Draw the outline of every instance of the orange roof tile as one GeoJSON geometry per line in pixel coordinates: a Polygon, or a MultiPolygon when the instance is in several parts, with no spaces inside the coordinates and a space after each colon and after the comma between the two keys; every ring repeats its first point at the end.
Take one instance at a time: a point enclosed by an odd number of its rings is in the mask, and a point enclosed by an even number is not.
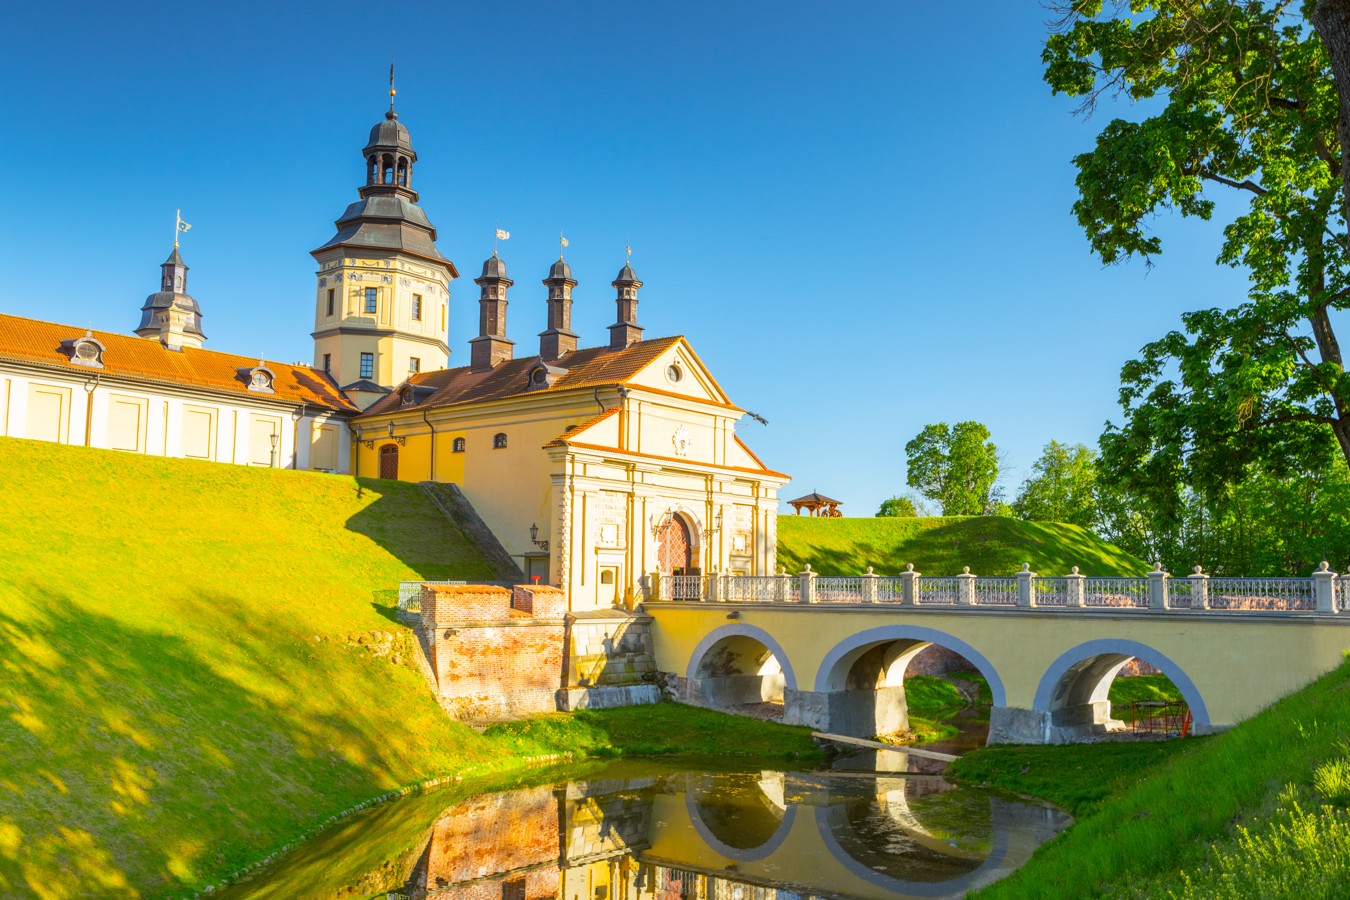
{"type": "Polygon", "coordinates": [[[694,466],[755,474],[765,474],[777,477],[790,478],[787,474],[763,467],[762,463],[759,469],[745,467],[703,462],[685,457],[675,457],[622,449],[568,440],[559,440],[549,443],[548,447],[565,446],[585,450],[592,450],[638,458],[656,460],[690,466],[694,466]]]}
{"type": "Polygon", "coordinates": [[[91,333],[104,346],[103,369],[91,369],[73,365],[61,342],[85,336],[84,328],[0,314],[0,359],[35,363],[81,375],[100,374],[235,394],[257,400],[307,404],[342,411],[358,411],[329,377],[312,367],[265,361],[266,367],[274,374],[273,393],[249,392],[245,374],[259,363],[259,359],[200,349],[169,350],[156,340],[100,331],[91,333]]]}
{"type": "Polygon", "coordinates": [[[580,434],[587,429],[612,416],[617,415],[621,407],[615,406],[578,425],[570,427],[561,435],[544,445],[544,447],[559,446],[567,443],[572,437],[580,434]]]}
{"type": "MultiPolygon", "coordinates": [[[[490,370],[475,372],[469,366],[422,373],[412,376],[410,383],[420,388],[434,388],[434,393],[416,404],[418,408],[431,408],[511,398],[526,394],[546,394],[578,389],[624,384],[668,349],[684,339],[678,336],[639,341],[621,349],[600,347],[576,350],[557,361],[549,361],[549,365],[567,370],[551,387],[527,391],[527,371],[539,360],[536,356],[504,361],[490,370]]],[[[378,401],[365,411],[365,416],[394,412],[401,408],[400,397],[395,393],[378,401]]]]}

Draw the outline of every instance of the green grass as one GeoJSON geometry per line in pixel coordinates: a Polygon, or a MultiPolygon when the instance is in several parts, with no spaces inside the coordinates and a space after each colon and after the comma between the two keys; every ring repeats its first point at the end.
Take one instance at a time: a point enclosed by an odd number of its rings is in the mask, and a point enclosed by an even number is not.
{"type": "MultiPolygon", "coordinates": [[[[1182,702],[1183,698],[1180,691],[1166,675],[1160,674],[1116,677],[1110,686],[1108,695],[1112,708],[1111,715],[1115,718],[1124,721],[1132,721],[1131,702],[1182,702]]],[[[1146,708],[1138,710],[1140,718],[1148,717],[1149,710],[1146,708]]]]}
{"type": "Polygon", "coordinates": [[[917,571],[934,576],[959,574],[966,565],[976,575],[1010,575],[1029,562],[1033,571],[1046,575],[1064,575],[1077,565],[1084,575],[1144,575],[1150,567],[1079,526],[1054,523],[1027,522],[1005,517],[851,518],[834,519],[786,515],[778,519],[778,560],[790,572],[802,571],[806,564],[825,575],[851,575],[873,567],[877,574],[893,576],[912,563],[917,571]]]}
{"type": "Polygon", "coordinates": [[[949,680],[940,676],[914,675],[904,678],[904,693],[909,712],[922,715],[959,710],[969,705],[967,697],[949,680]]]}
{"type": "Polygon", "coordinates": [[[1267,885],[1267,896],[1343,897],[1341,875],[1350,869],[1350,825],[1329,793],[1340,781],[1333,764],[1350,756],[1350,666],[1349,662],[1221,736],[1183,741],[1043,747],[992,747],[964,757],[949,770],[958,778],[1044,797],[1083,818],[1036,853],[1031,863],[977,895],[983,898],[1130,896],[1256,896],[1241,885],[1267,885]],[[1229,880],[1234,892],[1224,893],[1229,880]]]}
{"type": "MultiPolygon", "coordinates": [[[[0,871],[0,895],[182,896],[260,859],[338,812],[392,789],[446,774],[489,776],[520,767],[525,744],[480,735],[444,716],[412,662],[409,631],[396,623],[393,588],[400,579],[496,578],[483,556],[411,484],[149,457],[0,438],[0,464],[8,475],[0,500],[0,871]],[[403,649],[400,661],[372,650],[382,644],[403,649]],[[372,631],[394,636],[392,641],[369,641],[372,631]]],[[[664,708],[645,724],[623,711],[601,711],[556,727],[560,744],[537,752],[590,751],[606,728],[631,750],[658,742],[642,729],[673,728],[681,713],[664,708]]],[[[792,748],[806,752],[799,735],[764,722],[742,726],[735,746],[718,744],[705,730],[723,726],[702,717],[684,725],[689,742],[705,749],[792,748]]]]}
{"type": "Polygon", "coordinates": [[[664,703],[653,706],[626,707],[542,716],[526,720],[492,725],[483,734],[522,756],[564,753],[586,756],[709,754],[787,758],[818,758],[823,756],[808,727],[778,725],[674,703],[664,703]]]}

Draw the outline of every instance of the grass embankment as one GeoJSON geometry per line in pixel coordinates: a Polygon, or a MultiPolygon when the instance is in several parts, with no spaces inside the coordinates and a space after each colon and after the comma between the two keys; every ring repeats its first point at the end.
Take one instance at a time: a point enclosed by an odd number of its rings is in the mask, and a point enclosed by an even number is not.
{"type": "Polygon", "coordinates": [[[882,575],[896,574],[912,563],[918,572],[935,576],[956,575],[967,565],[976,575],[1010,575],[1029,562],[1033,571],[1046,575],[1064,575],[1077,565],[1084,575],[1144,575],[1150,567],[1077,525],[1030,522],[1005,517],[843,518],[834,519],[786,515],[778,519],[778,560],[790,572],[800,572],[808,562],[814,570],[826,575],[848,575],[864,572],[869,566],[882,575]]]}
{"type": "MultiPolygon", "coordinates": [[[[410,632],[395,623],[387,588],[406,578],[494,578],[482,557],[411,484],[138,456],[0,438],[0,462],[8,477],[0,502],[0,706],[0,894],[151,896],[201,888],[278,848],[339,811],[395,788],[448,774],[501,772],[520,764],[511,741],[482,736],[445,718],[412,662],[410,632]]],[[[621,715],[592,714],[576,744],[622,747],[632,732],[621,715]]],[[[681,731],[679,706],[657,712],[648,743],[681,731]]]]}
{"type": "Polygon", "coordinates": [[[1350,727],[1350,666],[1349,662],[1223,735],[1181,742],[1084,745],[1061,747],[994,747],[963,757],[948,769],[955,778],[1041,796],[1082,817],[1069,830],[1037,852],[1031,863],[977,895],[983,898],[1126,896],[1171,897],[1344,898],[1350,877],[1350,727]]]}

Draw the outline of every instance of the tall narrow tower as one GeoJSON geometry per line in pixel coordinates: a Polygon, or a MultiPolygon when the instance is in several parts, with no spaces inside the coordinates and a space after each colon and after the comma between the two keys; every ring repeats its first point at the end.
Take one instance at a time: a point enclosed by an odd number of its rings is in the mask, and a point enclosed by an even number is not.
{"type": "Polygon", "coordinates": [[[570,266],[561,258],[552,265],[548,277],[542,281],[548,289],[548,329],[540,335],[540,354],[543,359],[550,360],[557,359],[577,349],[579,336],[570,329],[572,290],[578,283],[572,276],[570,266]]]}
{"type": "Polygon", "coordinates": [[[480,304],[480,330],[478,336],[470,340],[471,350],[471,367],[473,371],[487,371],[500,362],[512,359],[514,342],[506,337],[507,290],[515,283],[508,278],[505,265],[495,252],[484,262],[482,274],[475,282],[481,287],[480,304]]]}
{"type": "Polygon", "coordinates": [[[201,313],[196,301],[186,293],[186,280],[188,268],[182,258],[176,243],[171,254],[162,266],[161,290],[148,296],[141,309],[142,317],[135,333],[144,338],[159,340],[166,347],[176,350],[186,347],[200,348],[206,339],[201,329],[201,313]]]}
{"type": "Polygon", "coordinates": [[[621,349],[631,344],[642,340],[643,328],[637,324],[637,292],[642,284],[629,264],[625,264],[612,284],[616,289],[617,322],[609,327],[611,349],[621,349]]]}
{"type": "Polygon", "coordinates": [[[315,366],[328,372],[360,408],[366,408],[414,372],[442,369],[448,365],[448,311],[450,282],[459,275],[454,264],[435,247],[436,231],[418,204],[418,194],[412,188],[413,167],[417,159],[407,128],[398,121],[391,90],[390,109],[372,131],[363,152],[367,181],[359,190],[360,199],[349,206],[336,223],[337,234],[312,253],[318,263],[315,340],[315,366]]]}

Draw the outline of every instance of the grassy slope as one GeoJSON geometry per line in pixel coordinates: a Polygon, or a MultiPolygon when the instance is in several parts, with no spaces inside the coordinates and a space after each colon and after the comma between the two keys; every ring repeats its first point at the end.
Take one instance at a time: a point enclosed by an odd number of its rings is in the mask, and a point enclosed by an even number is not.
{"type": "Polygon", "coordinates": [[[524,753],[717,752],[752,750],[802,756],[815,749],[801,731],[761,722],[733,729],[741,720],[671,704],[648,710],[597,711],[570,721],[556,716],[526,733],[482,736],[445,718],[416,670],[376,656],[347,637],[377,631],[407,635],[393,620],[388,589],[403,578],[494,578],[478,551],[451,528],[414,485],[137,456],[0,438],[0,464],[8,474],[0,502],[0,887],[0,895],[156,895],[201,887],[256,860],[337,812],[389,789],[446,773],[507,771],[524,753]]]}
{"type": "Polygon", "coordinates": [[[935,576],[957,574],[967,565],[976,575],[1010,575],[1029,562],[1033,571],[1048,575],[1066,575],[1075,564],[1086,575],[1143,575],[1150,567],[1082,528],[1068,524],[1029,522],[1003,517],[851,518],[832,519],[784,515],[778,519],[778,559],[789,572],[800,572],[807,563],[822,574],[855,574],[873,566],[877,574],[895,575],[911,562],[919,572],[935,576]]]}
{"type": "Polygon", "coordinates": [[[281,843],[317,820],[380,791],[492,757],[485,740],[444,718],[416,671],[378,658],[344,639],[352,631],[397,630],[372,593],[405,578],[491,576],[478,551],[458,536],[413,485],[136,456],[0,438],[0,463],[7,475],[0,506],[0,709],[0,895],[39,884],[58,896],[76,887],[117,895],[176,884],[198,885],[281,843]]]}
{"type": "MultiPolygon", "coordinates": [[[[1328,798],[1313,791],[1313,772],[1321,763],[1346,757],[1350,738],[1350,660],[1337,669],[1228,732],[1215,737],[1170,744],[989,748],[960,760],[950,771],[960,778],[1042,796],[1086,816],[1035,855],[1031,863],[979,894],[983,897],[1089,897],[1104,894],[1164,896],[1184,882],[1180,873],[1187,872],[1223,895],[1222,884],[1204,870],[1215,858],[1212,849],[1216,842],[1232,856],[1253,857],[1251,849],[1233,850],[1238,827],[1247,827],[1257,843],[1271,846],[1272,811],[1285,816],[1290,804],[1280,796],[1292,784],[1303,805],[1321,815],[1325,831],[1341,821],[1337,848],[1343,872],[1350,855],[1350,832],[1344,827],[1345,814],[1320,805],[1328,798]]],[[[1281,896],[1345,896],[1300,884],[1300,879],[1322,878],[1315,864],[1272,852],[1260,876],[1268,886],[1282,885],[1281,896]]]]}

